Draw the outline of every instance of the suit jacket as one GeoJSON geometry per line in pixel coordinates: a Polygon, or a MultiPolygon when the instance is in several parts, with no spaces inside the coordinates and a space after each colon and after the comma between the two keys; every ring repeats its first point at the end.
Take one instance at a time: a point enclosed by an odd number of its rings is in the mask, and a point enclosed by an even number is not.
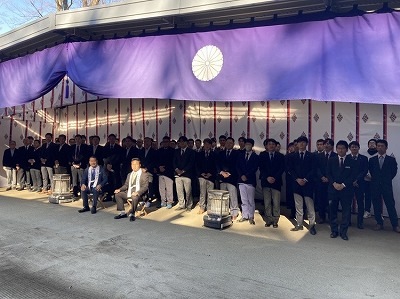
{"type": "Polygon", "coordinates": [[[119,172],[122,159],[125,155],[124,156],[123,150],[121,146],[117,144],[114,144],[113,149],[109,144],[103,147],[103,158],[108,160],[111,163],[114,170],[119,172]]]}
{"type": "Polygon", "coordinates": [[[288,154],[287,159],[287,169],[292,179],[293,192],[304,196],[313,197],[314,187],[313,189],[314,181],[315,170],[316,168],[315,155],[306,150],[303,160],[301,160],[299,152],[295,152],[288,154]],[[299,177],[301,179],[305,179],[308,181],[304,186],[300,186],[296,181],[299,177]]]}
{"type": "Polygon", "coordinates": [[[247,162],[246,159],[246,152],[241,152],[238,158],[236,166],[238,178],[238,183],[250,184],[256,187],[257,182],[256,181],[256,173],[258,169],[259,163],[259,156],[254,152],[253,151],[249,158],[247,162]],[[247,179],[248,180],[244,181],[241,178],[242,175],[245,175],[247,179]]]}
{"type": "Polygon", "coordinates": [[[31,165],[30,166],[31,169],[35,169],[40,170],[41,168],[41,162],[40,158],[41,154],[41,149],[40,147],[36,149],[35,150],[32,146],[33,150],[30,152],[29,153],[28,160],[31,159],[33,159],[35,162],[31,165]]]}
{"type": "Polygon", "coordinates": [[[125,179],[128,174],[132,171],[131,166],[131,160],[134,158],[139,158],[141,161],[142,159],[140,150],[133,146],[128,150],[128,149],[121,149],[120,153],[121,157],[121,175],[122,179],[125,179]]]}
{"type": "Polygon", "coordinates": [[[180,148],[175,150],[174,159],[173,166],[174,164],[174,170],[177,169],[183,170],[185,172],[180,176],[182,177],[193,178],[194,174],[195,152],[191,149],[187,147],[185,151],[183,157],[181,154],[181,150],[180,148]]]}
{"type": "Polygon", "coordinates": [[[33,146],[28,146],[28,150],[26,147],[27,146],[22,146],[18,148],[18,163],[21,168],[25,170],[29,170],[30,168],[30,163],[28,163],[29,157],[33,151],[34,150],[33,146]]]}
{"type": "Polygon", "coordinates": [[[157,168],[157,174],[166,176],[172,179],[174,178],[174,168],[173,164],[175,152],[175,150],[169,147],[167,148],[161,148],[156,151],[156,156],[157,162],[156,160],[157,168]],[[166,171],[162,172],[161,172],[159,168],[160,166],[164,166],[166,171]]]}
{"type": "Polygon", "coordinates": [[[3,155],[3,159],[2,164],[3,162],[3,167],[7,167],[15,169],[17,164],[18,164],[19,158],[19,153],[17,148],[14,149],[14,153],[12,157],[11,155],[11,151],[9,148],[5,150],[3,155]]]}
{"type": "Polygon", "coordinates": [[[214,184],[216,177],[216,162],[217,152],[213,151],[209,150],[209,155],[207,158],[204,150],[196,153],[196,176],[199,178],[205,178],[200,174],[205,173],[211,173],[209,174],[213,175],[206,180],[213,182],[214,184]]]}
{"type": "Polygon", "coordinates": [[[216,152],[218,157],[216,163],[218,178],[220,182],[227,183],[234,185],[236,185],[238,180],[237,168],[236,167],[238,158],[243,152],[236,150],[232,149],[230,154],[227,158],[227,150],[218,152],[216,152]],[[219,173],[222,171],[228,172],[231,174],[229,177],[225,178],[219,173]]]}
{"type": "Polygon", "coordinates": [[[397,163],[396,159],[390,156],[386,155],[384,162],[380,170],[379,163],[379,155],[372,157],[369,161],[369,170],[371,177],[371,192],[375,192],[388,191],[392,191],[392,181],[397,174],[397,163]]]}
{"type": "Polygon", "coordinates": [[[336,156],[330,158],[328,162],[327,169],[327,177],[329,181],[328,194],[333,195],[340,193],[342,194],[346,194],[351,197],[354,192],[353,183],[357,177],[357,169],[358,167],[356,161],[351,158],[351,155],[347,155],[344,161],[343,167],[340,167],[340,157],[336,155],[336,156]],[[340,191],[336,190],[333,186],[334,181],[339,184],[344,184],[346,187],[340,191]]]}
{"type": "Polygon", "coordinates": [[[56,152],[58,149],[58,145],[52,142],[51,142],[48,147],[46,142],[41,147],[40,158],[42,159],[46,159],[46,162],[43,164],[42,162],[42,166],[50,167],[54,167],[54,163],[56,154],[56,152]]]}
{"type": "MultiPolygon", "coordinates": [[[[141,196],[146,193],[147,193],[149,184],[149,174],[145,172],[142,171],[139,180],[139,192],[138,190],[139,196],[141,196]]],[[[132,172],[130,173],[129,173],[126,179],[124,185],[120,188],[120,191],[127,191],[129,187],[129,183],[131,176],[133,172],[132,172]]],[[[134,192],[135,192],[135,190],[131,191],[134,192]]]]}
{"type": "Polygon", "coordinates": [[[324,152],[316,154],[316,175],[317,181],[321,183],[322,182],[321,179],[323,177],[327,177],[327,167],[329,159],[334,157],[338,156],[336,155],[338,154],[332,151],[328,159],[326,159],[326,153],[324,150],[324,152]]]}
{"type": "MultiPolygon", "coordinates": [[[[100,185],[103,187],[108,183],[108,177],[104,170],[102,166],[100,166],[99,173],[98,181],[96,186],[93,187],[97,187],[97,185],[100,185]]],[[[84,171],[82,178],[82,182],[81,185],[86,185],[88,188],[89,180],[89,171],[90,167],[87,167],[84,171]]]]}
{"type": "Polygon", "coordinates": [[[97,158],[98,164],[99,165],[104,165],[104,147],[100,145],[97,145],[96,150],[93,154],[94,145],[90,145],[88,148],[88,158],[92,157],[90,156],[94,156],[97,158]]]}
{"type": "Polygon", "coordinates": [[[156,166],[157,165],[156,152],[157,151],[152,148],[149,148],[149,149],[146,156],[146,153],[145,148],[142,148],[140,151],[141,162],[142,168],[145,168],[148,172],[152,174],[154,173],[154,169],[156,166]]]}
{"type": "Polygon", "coordinates": [[[366,183],[364,179],[368,172],[368,159],[366,156],[359,154],[357,157],[356,164],[357,168],[357,175],[356,180],[360,190],[364,190],[366,183]]]}
{"type": "Polygon", "coordinates": [[[271,162],[270,154],[267,150],[260,153],[259,160],[259,166],[260,174],[261,186],[264,187],[272,188],[276,190],[281,190],[282,182],[282,175],[285,170],[285,158],[283,154],[276,152],[274,153],[274,157],[271,162]],[[267,180],[268,177],[272,177],[275,178],[275,182],[271,185],[267,180]]]}
{"type": "Polygon", "coordinates": [[[58,160],[60,166],[64,167],[68,167],[70,165],[71,147],[67,144],[63,144],[63,146],[59,145],[57,151],[55,151],[55,160],[58,160]],[[61,150],[60,148],[61,146],[61,150]]]}
{"type": "Polygon", "coordinates": [[[81,169],[85,169],[87,167],[88,161],[88,145],[84,144],[81,144],[79,150],[79,154],[77,155],[76,156],[77,144],[75,144],[71,146],[70,151],[70,163],[73,164],[79,164],[81,169]]]}

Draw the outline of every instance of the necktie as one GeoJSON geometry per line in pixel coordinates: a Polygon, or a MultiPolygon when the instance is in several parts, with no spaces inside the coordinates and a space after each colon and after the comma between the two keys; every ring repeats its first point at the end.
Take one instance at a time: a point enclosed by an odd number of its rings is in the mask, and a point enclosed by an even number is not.
{"type": "Polygon", "coordinates": [[[304,157],[304,152],[300,152],[300,158],[302,162],[304,157]]]}
{"type": "Polygon", "coordinates": [[[379,158],[379,166],[381,170],[384,162],[384,158],[385,157],[381,156],[379,158]]]}
{"type": "Polygon", "coordinates": [[[273,153],[270,153],[270,161],[272,161],[274,157],[273,153]]]}
{"type": "Polygon", "coordinates": [[[95,171],[93,168],[91,171],[91,184],[90,188],[93,188],[95,177],[95,171]]]}
{"type": "Polygon", "coordinates": [[[126,153],[126,157],[128,157],[130,149],[131,148],[128,148],[126,153]]]}
{"type": "Polygon", "coordinates": [[[209,152],[207,150],[206,154],[206,158],[210,157],[209,156],[209,152]]]}
{"type": "Polygon", "coordinates": [[[181,150],[181,156],[183,156],[185,151],[183,150],[181,150]]]}
{"type": "Polygon", "coordinates": [[[326,160],[330,159],[329,158],[329,153],[327,153],[326,156],[326,160]]]}
{"type": "Polygon", "coordinates": [[[11,150],[11,157],[13,157],[14,152],[15,151],[11,150]]]}
{"type": "Polygon", "coordinates": [[[79,155],[80,150],[80,146],[77,146],[76,149],[76,157],[80,156],[79,155]]]}
{"type": "Polygon", "coordinates": [[[229,157],[230,155],[230,150],[228,150],[226,154],[226,157],[229,157]]]}
{"type": "Polygon", "coordinates": [[[28,151],[29,146],[26,146],[26,150],[28,151]]]}
{"type": "Polygon", "coordinates": [[[93,146],[93,155],[95,155],[96,150],[97,146],[93,146]]]}
{"type": "Polygon", "coordinates": [[[357,156],[353,155],[355,156],[352,156],[354,160],[357,160],[357,156]]]}
{"type": "Polygon", "coordinates": [[[249,153],[246,153],[246,163],[249,159],[249,153]]]}
{"type": "Polygon", "coordinates": [[[342,156],[340,159],[340,168],[343,168],[344,163],[343,158],[342,156]]]}

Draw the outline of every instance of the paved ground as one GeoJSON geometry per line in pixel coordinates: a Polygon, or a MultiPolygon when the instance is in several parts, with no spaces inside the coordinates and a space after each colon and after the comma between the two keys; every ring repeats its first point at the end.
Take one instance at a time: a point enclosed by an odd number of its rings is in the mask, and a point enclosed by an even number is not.
{"type": "Polygon", "coordinates": [[[278,229],[266,228],[260,216],[256,217],[256,226],[251,226],[247,223],[235,223],[232,227],[222,231],[202,227],[202,220],[195,209],[190,213],[164,209],[155,211],[131,224],[127,219],[113,220],[116,210],[114,205],[93,215],[89,213],[78,214],[81,202],[58,205],[47,203],[47,199],[26,191],[18,192],[0,192],[0,298],[212,298],[400,298],[399,252],[400,235],[388,230],[378,232],[372,231],[373,221],[368,218],[366,230],[350,229],[348,242],[339,239],[330,239],[328,226],[318,226],[318,235],[312,236],[306,232],[290,232],[291,223],[283,216],[278,229]]]}

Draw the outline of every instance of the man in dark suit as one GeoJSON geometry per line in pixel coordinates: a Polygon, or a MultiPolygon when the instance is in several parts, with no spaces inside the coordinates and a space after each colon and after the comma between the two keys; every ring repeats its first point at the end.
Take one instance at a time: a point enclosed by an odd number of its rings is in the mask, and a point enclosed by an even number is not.
{"type": "Polygon", "coordinates": [[[354,193],[353,184],[357,176],[357,165],[350,155],[346,156],[348,149],[348,143],[343,140],[339,140],[336,145],[337,156],[331,157],[328,162],[327,169],[327,175],[329,183],[328,192],[328,196],[330,204],[330,223],[331,231],[330,238],[336,238],[339,234],[343,240],[348,240],[347,230],[350,222],[351,212],[351,206],[354,193]],[[339,202],[342,208],[342,221],[339,231],[338,226],[337,217],[339,202]]]}
{"type": "Polygon", "coordinates": [[[94,156],[97,158],[98,164],[99,165],[104,165],[104,147],[100,145],[99,146],[100,141],[100,137],[96,135],[92,136],[91,137],[91,144],[88,149],[88,153],[90,156],[94,156]]]}
{"type": "Polygon", "coordinates": [[[354,190],[354,194],[356,198],[357,206],[357,226],[360,230],[364,228],[363,224],[364,208],[365,210],[364,200],[364,196],[366,181],[364,179],[368,172],[368,159],[366,156],[359,154],[360,144],[356,141],[352,141],[349,146],[351,153],[351,158],[356,161],[357,169],[357,176],[353,184],[354,190]]]}
{"type": "Polygon", "coordinates": [[[75,137],[75,143],[72,147],[71,145],[70,154],[71,174],[72,178],[73,194],[75,198],[77,198],[82,180],[83,173],[87,166],[88,158],[88,146],[82,143],[82,136],[78,134],[75,137]]]}
{"type": "Polygon", "coordinates": [[[90,210],[92,214],[96,213],[97,202],[99,197],[102,193],[102,188],[108,183],[108,178],[102,166],[99,166],[96,157],[92,156],[89,160],[90,167],[85,169],[82,177],[81,190],[81,195],[83,202],[83,208],[77,212],[82,213],[90,210]],[[89,193],[93,195],[93,205],[91,209],[89,209],[88,198],[89,193]]]}
{"type": "Polygon", "coordinates": [[[122,181],[125,181],[127,176],[131,171],[131,162],[133,158],[141,158],[141,152],[138,148],[133,145],[133,139],[130,135],[125,138],[125,148],[121,150],[121,177],[122,181]]]}
{"type": "Polygon", "coordinates": [[[175,150],[170,147],[170,136],[164,136],[162,142],[161,148],[157,150],[157,162],[156,173],[159,179],[159,186],[160,200],[161,202],[160,207],[167,207],[167,209],[171,209],[174,201],[173,193],[174,175],[174,171],[173,162],[175,150]]]}
{"type": "Polygon", "coordinates": [[[55,164],[55,156],[58,149],[58,145],[52,142],[54,136],[50,133],[45,134],[46,143],[42,143],[41,152],[41,171],[43,182],[43,186],[42,193],[47,193],[49,188],[53,185],[53,172],[54,174],[53,168],[55,164]]]}
{"type": "Polygon", "coordinates": [[[253,150],[254,140],[247,137],[245,145],[245,151],[240,154],[237,160],[237,167],[238,183],[242,204],[242,218],[237,221],[241,222],[248,221],[251,225],[255,225],[254,217],[255,211],[255,189],[257,184],[256,177],[256,172],[258,168],[259,162],[259,157],[253,150]]]}
{"type": "Polygon", "coordinates": [[[122,185],[121,174],[121,165],[122,157],[127,153],[123,153],[123,151],[120,145],[116,142],[116,138],[115,134],[109,134],[107,143],[104,147],[104,154],[103,158],[110,162],[112,165],[112,169],[114,170],[116,183],[119,187],[120,186],[122,185]]]}
{"type": "Polygon", "coordinates": [[[121,213],[113,218],[115,219],[119,219],[128,217],[125,212],[124,203],[128,201],[132,201],[132,208],[129,212],[130,221],[135,221],[135,213],[140,199],[147,194],[149,181],[148,174],[141,169],[141,164],[140,159],[136,158],[132,158],[131,165],[132,171],[133,172],[129,173],[123,186],[116,190],[115,191],[115,197],[117,204],[117,209],[121,213]]]}
{"type": "Polygon", "coordinates": [[[70,169],[70,160],[71,152],[70,154],[71,149],[69,145],[67,144],[66,143],[66,135],[62,134],[58,136],[59,142],[58,149],[59,150],[55,151],[55,168],[54,170],[56,174],[68,174],[70,169]]]}
{"type": "Polygon", "coordinates": [[[156,193],[158,193],[158,177],[154,173],[156,165],[156,151],[151,147],[152,143],[152,138],[148,137],[144,138],[143,148],[140,150],[139,154],[141,161],[143,171],[144,169],[148,173],[149,177],[149,193],[148,200],[146,203],[146,207],[150,207],[151,203],[150,199],[156,198],[156,193]]]}
{"type": "Polygon", "coordinates": [[[40,140],[34,140],[33,145],[33,150],[28,157],[28,161],[30,165],[30,172],[32,180],[33,185],[32,187],[32,191],[35,191],[40,192],[42,189],[41,165],[40,154],[41,149],[40,146],[40,140]]]}
{"type": "MultiPolygon", "coordinates": [[[[318,206],[319,218],[319,224],[325,223],[326,219],[326,213],[329,212],[328,191],[328,184],[329,186],[327,175],[327,165],[330,158],[338,155],[333,151],[334,145],[334,140],[328,138],[323,141],[324,148],[323,152],[316,155],[317,159],[316,161],[317,163],[316,174],[317,182],[315,198],[316,196],[316,202],[318,206]]],[[[329,214],[328,217],[329,220],[329,214]]]]}
{"type": "Polygon", "coordinates": [[[308,138],[304,136],[300,136],[297,140],[298,151],[289,154],[288,159],[288,171],[291,176],[293,187],[294,198],[296,210],[296,219],[297,223],[295,227],[290,230],[293,231],[303,230],[303,219],[304,211],[303,206],[305,201],[307,209],[310,229],[309,230],[310,234],[314,235],[316,234],[315,221],[315,214],[314,203],[312,198],[313,194],[313,187],[316,164],[315,159],[315,155],[306,150],[308,142],[308,138]]]}
{"type": "Polygon", "coordinates": [[[17,179],[19,182],[20,187],[16,190],[21,191],[25,188],[23,187],[26,186],[27,190],[31,190],[31,187],[30,164],[28,162],[29,157],[33,149],[28,138],[26,138],[22,141],[24,145],[18,148],[18,161],[17,165],[19,168],[17,172],[17,179]]]}
{"type": "Polygon", "coordinates": [[[178,199],[178,206],[177,210],[181,210],[185,209],[189,212],[191,211],[193,203],[191,181],[194,176],[195,151],[189,148],[188,147],[188,140],[186,136],[181,136],[178,140],[179,148],[175,150],[174,158],[173,162],[175,173],[175,180],[176,188],[178,199]]]}
{"type": "Polygon", "coordinates": [[[16,142],[12,140],[12,141],[9,142],[9,148],[4,151],[3,158],[3,162],[2,160],[4,170],[6,171],[7,181],[7,186],[6,191],[8,191],[16,188],[17,179],[16,172],[16,167],[19,159],[18,155],[18,151],[16,148],[16,142]]]}
{"type": "Polygon", "coordinates": [[[229,192],[230,207],[230,211],[233,221],[237,220],[239,212],[238,194],[237,185],[238,177],[236,168],[237,160],[241,151],[233,149],[235,144],[235,140],[231,137],[228,137],[225,144],[225,151],[218,152],[218,156],[216,166],[217,167],[218,179],[220,183],[220,190],[225,190],[229,192]]]}
{"type": "Polygon", "coordinates": [[[277,229],[280,215],[280,200],[282,181],[282,176],[285,169],[285,160],[284,155],[276,151],[277,141],[274,139],[265,139],[264,144],[266,150],[260,153],[259,159],[260,179],[263,192],[266,220],[266,227],[272,226],[277,229]]]}
{"type": "Polygon", "coordinates": [[[392,181],[397,173],[397,163],[395,158],[387,155],[386,153],[388,145],[387,140],[376,140],[378,155],[373,157],[369,161],[369,170],[371,177],[371,195],[373,204],[375,220],[376,220],[377,224],[374,229],[379,230],[383,230],[383,222],[382,211],[383,209],[381,199],[382,197],[386,206],[392,227],[395,232],[400,233],[400,228],[398,225],[398,219],[393,192],[392,181]]]}
{"type": "Polygon", "coordinates": [[[200,188],[199,205],[199,209],[198,214],[203,214],[206,209],[206,207],[208,196],[208,191],[214,189],[214,184],[216,177],[216,159],[217,153],[211,151],[212,144],[211,139],[207,138],[203,140],[203,151],[196,154],[196,173],[199,183],[200,188]]]}

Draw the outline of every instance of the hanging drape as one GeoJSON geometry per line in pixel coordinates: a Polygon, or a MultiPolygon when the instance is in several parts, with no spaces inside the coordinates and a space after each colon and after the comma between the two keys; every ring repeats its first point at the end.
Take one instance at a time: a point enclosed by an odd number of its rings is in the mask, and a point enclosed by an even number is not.
{"type": "Polygon", "coordinates": [[[400,12],[382,14],[370,14],[354,17],[342,17],[324,21],[184,34],[127,38],[125,39],[65,44],[0,64],[0,106],[14,106],[33,100],[49,91],[66,74],[82,89],[99,97],[128,98],[171,98],[175,99],[239,101],[249,100],[300,99],[307,98],[326,101],[344,101],[374,103],[399,103],[400,97],[400,12]]]}

